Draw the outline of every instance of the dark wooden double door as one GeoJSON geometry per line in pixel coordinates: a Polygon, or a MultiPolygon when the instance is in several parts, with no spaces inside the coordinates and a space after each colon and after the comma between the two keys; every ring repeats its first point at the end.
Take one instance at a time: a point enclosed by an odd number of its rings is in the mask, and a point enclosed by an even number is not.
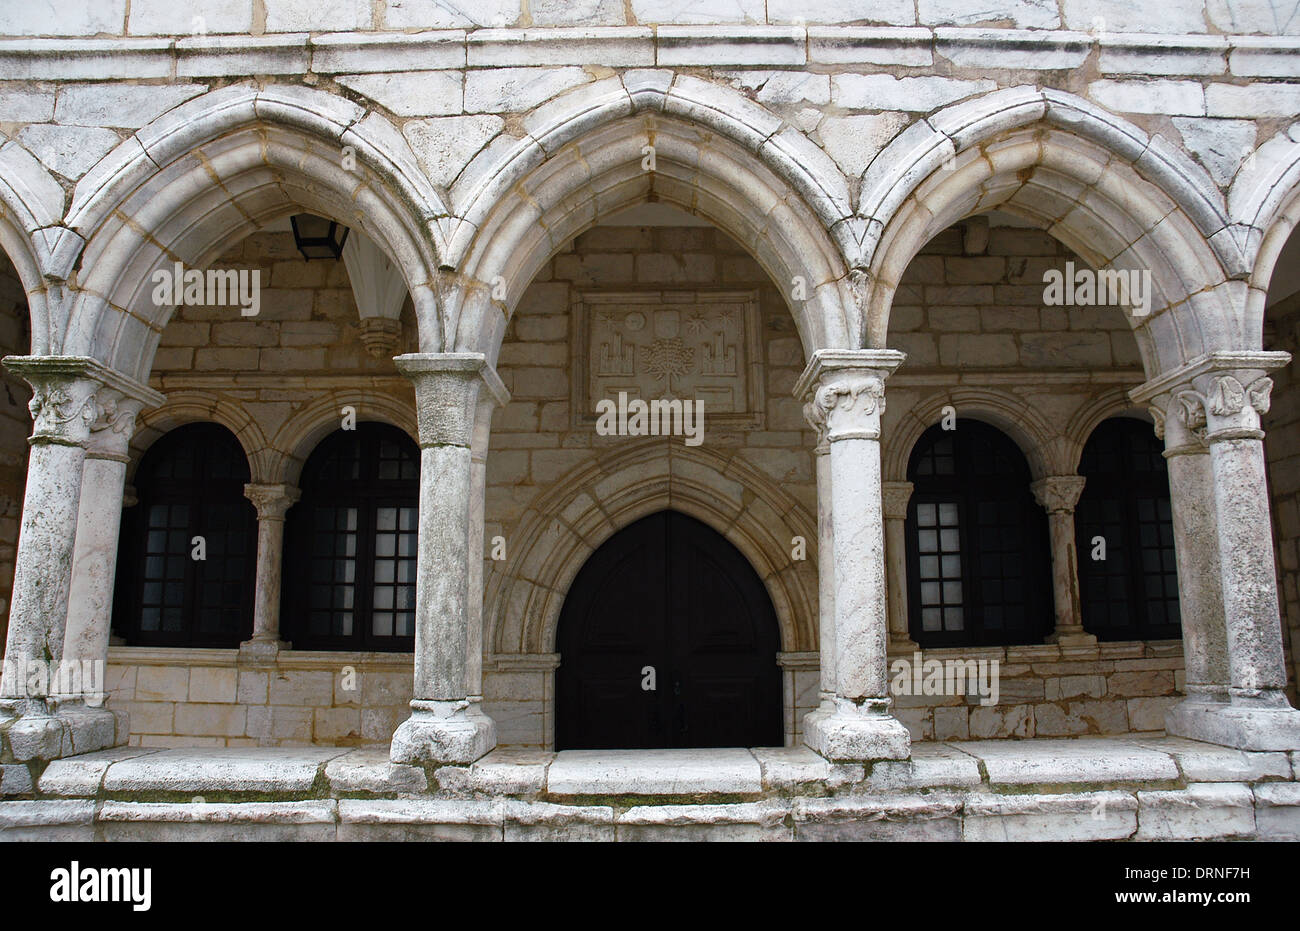
{"type": "Polygon", "coordinates": [[[740,552],[719,534],[695,519],[667,510],[644,518],[614,535],[592,555],[576,577],[563,607],[557,635],[561,666],[557,672],[556,749],[779,746],[782,742],[781,674],[776,662],[779,633],[774,611],[761,580],[740,552]]]}

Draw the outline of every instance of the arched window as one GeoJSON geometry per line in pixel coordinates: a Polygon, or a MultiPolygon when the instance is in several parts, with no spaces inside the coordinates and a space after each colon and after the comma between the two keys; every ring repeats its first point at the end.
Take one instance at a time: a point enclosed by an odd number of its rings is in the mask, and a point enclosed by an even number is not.
{"type": "Polygon", "coordinates": [[[1113,418],[1098,425],[1085,446],[1078,472],[1087,479],[1075,512],[1082,620],[1084,628],[1101,640],[1176,639],[1181,633],[1171,507],[1165,459],[1150,424],[1131,418],[1113,418]]]}
{"type": "Polygon", "coordinates": [[[1032,498],[1030,469],[1017,446],[997,429],[976,421],[962,419],[952,431],[935,425],[920,438],[911,456],[908,476],[914,487],[906,524],[909,567],[909,603],[911,636],[924,647],[1041,643],[1052,627],[1049,551],[1045,514],[1032,498]]]}
{"type": "Polygon", "coordinates": [[[132,644],[156,646],[234,647],[251,635],[256,553],[256,511],[243,492],[251,473],[243,450],[233,433],[216,424],[198,423],[177,428],[158,440],[144,456],[134,479],[139,504],[124,511],[117,602],[119,632],[132,644]]]}
{"type": "Polygon", "coordinates": [[[414,650],[417,531],[420,453],[415,443],[401,430],[382,423],[360,423],[355,430],[338,430],[321,442],[305,464],[301,481],[302,499],[289,511],[286,529],[288,574],[283,609],[285,636],[299,649],[386,651],[414,650]]]}

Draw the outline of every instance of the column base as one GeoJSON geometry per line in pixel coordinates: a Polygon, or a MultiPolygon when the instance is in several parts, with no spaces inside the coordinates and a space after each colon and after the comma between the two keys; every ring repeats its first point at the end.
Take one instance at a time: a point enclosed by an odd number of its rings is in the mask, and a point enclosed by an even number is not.
{"type": "Polygon", "coordinates": [[[21,762],[32,760],[51,760],[105,749],[125,744],[129,730],[127,713],[102,708],[74,705],[60,707],[54,713],[34,712],[0,724],[0,758],[21,762]]]}
{"type": "Polygon", "coordinates": [[[1290,707],[1254,707],[1225,703],[1184,700],[1166,714],[1166,734],[1183,737],[1250,751],[1281,751],[1300,750],[1300,712],[1290,707]]]}
{"type": "Polygon", "coordinates": [[[242,665],[266,665],[276,663],[279,653],[290,646],[287,642],[276,640],[250,639],[239,644],[238,664],[242,665]]]}
{"type": "Polygon", "coordinates": [[[921,650],[920,645],[909,637],[905,636],[900,638],[891,638],[887,645],[887,655],[891,656],[900,655],[910,656],[915,653],[921,650]]]}
{"type": "Polygon", "coordinates": [[[831,711],[819,709],[809,713],[803,720],[803,740],[806,745],[831,762],[864,762],[882,760],[904,760],[910,757],[911,736],[905,725],[887,713],[876,711],[848,710],[842,705],[831,711]]]}
{"type": "Polygon", "coordinates": [[[1099,641],[1095,635],[1088,633],[1081,627],[1056,628],[1046,639],[1046,643],[1058,645],[1064,650],[1096,647],[1099,641]]]}
{"type": "Polygon", "coordinates": [[[393,736],[390,748],[390,760],[395,763],[416,763],[431,762],[469,764],[479,759],[496,747],[496,730],[494,720],[465,701],[427,701],[413,700],[411,704],[413,715],[400,725],[393,736]]]}

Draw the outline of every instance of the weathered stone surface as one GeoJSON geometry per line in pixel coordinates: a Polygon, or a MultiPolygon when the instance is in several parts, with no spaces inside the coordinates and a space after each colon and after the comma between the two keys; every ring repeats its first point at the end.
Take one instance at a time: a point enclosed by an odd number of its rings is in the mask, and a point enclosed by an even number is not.
{"type": "Polygon", "coordinates": [[[555,756],[553,752],[528,749],[502,749],[498,748],[472,765],[466,784],[471,791],[492,795],[538,795],[547,790],[547,771],[555,756]]]}
{"type": "Polygon", "coordinates": [[[742,804],[651,805],[634,807],[617,814],[615,818],[616,837],[621,841],[646,842],[711,840],[744,842],[789,840],[790,828],[785,824],[786,806],[751,803],[742,804]]]}
{"type": "Polygon", "coordinates": [[[304,800],[295,802],[186,803],[107,801],[100,806],[96,820],[104,839],[111,841],[241,841],[285,842],[334,840],[336,833],[336,803],[331,800],[304,800]]]}
{"type": "Polygon", "coordinates": [[[752,752],[762,768],[762,780],[765,789],[780,791],[799,791],[815,785],[825,785],[833,788],[858,781],[862,778],[863,767],[859,765],[842,765],[832,764],[806,746],[778,748],[756,748],[752,752]]]}
{"type": "Polygon", "coordinates": [[[31,773],[27,765],[18,763],[11,764],[0,764],[0,797],[24,795],[33,793],[34,789],[31,773]]]}
{"type": "Polygon", "coordinates": [[[500,804],[504,820],[504,840],[509,841],[588,841],[609,842],[617,839],[613,809],[605,806],[568,806],[543,803],[524,803],[507,800],[500,804]]]}
{"type": "Polygon", "coordinates": [[[961,800],[956,796],[929,795],[923,796],[900,796],[882,795],[863,798],[804,799],[796,800],[793,811],[794,840],[804,841],[957,841],[962,837],[961,800]]]}
{"type": "Polygon", "coordinates": [[[338,839],[343,840],[372,840],[395,841],[420,840],[496,841],[503,839],[503,808],[496,802],[442,801],[423,799],[365,801],[344,799],[338,802],[338,839]]]}
{"type": "Polygon", "coordinates": [[[137,747],[120,747],[52,761],[41,774],[39,785],[41,794],[63,796],[94,797],[102,786],[104,774],[113,763],[138,757],[158,751],[137,747]]]}
{"type": "Polygon", "coordinates": [[[982,779],[977,756],[953,746],[929,743],[914,743],[911,761],[883,761],[873,765],[868,783],[869,787],[887,790],[920,789],[948,786],[978,786],[982,779]]]}
{"type": "Polygon", "coordinates": [[[1137,739],[1137,742],[1155,751],[1172,755],[1184,779],[1189,782],[1255,782],[1267,778],[1290,779],[1289,761],[1284,753],[1251,752],[1173,737],[1167,737],[1156,740],[1137,739]]]}
{"type": "Polygon", "coordinates": [[[1258,835],[1261,840],[1300,841],[1300,786],[1293,782],[1285,783],[1265,783],[1255,786],[1254,791],[1256,805],[1255,816],[1258,835]]]}
{"type": "Polygon", "coordinates": [[[343,75],[338,78],[339,83],[369,98],[398,116],[442,116],[461,113],[463,109],[463,74],[458,71],[413,71],[401,73],[343,75]]]}
{"type": "Polygon", "coordinates": [[[760,764],[749,750],[566,751],[558,754],[550,766],[547,777],[547,791],[553,795],[665,795],[754,794],[762,792],[762,774],[760,764]]]}
{"type": "Polygon", "coordinates": [[[206,85],[185,84],[169,86],[122,85],[106,87],[102,84],[75,84],[60,87],[54,118],[57,123],[76,126],[140,128],[166,111],[206,91],[206,85]]]}
{"type": "Polygon", "coordinates": [[[124,760],[110,764],[102,786],[106,792],[122,793],[131,792],[305,792],[316,782],[322,764],[347,752],[345,748],[302,747],[298,748],[258,748],[254,750],[219,749],[169,750],[124,760]]]}
{"type": "Polygon", "coordinates": [[[908,117],[905,113],[892,112],[879,114],[839,117],[825,117],[818,123],[817,131],[827,152],[847,175],[859,177],[884,145],[907,125],[908,117]]]}
{"type": "Polygon", "coordinates": [[[424,120],[414,120],[406,124],[403,130],[419,162],[434,183],[445,187],[450,186],[476,153],[501,132],[505,122],[500,118],[489,114],[424,120]]]}
{"type": "Polygon", "coordinates": [[[897,78],[887,74],[865,75],[844,74],[833,76],[831,84],[832,102],[839,106],[855,109],[927,112],[975,94],[993,90],[997,87],[993,82],[985,80],[968,81],[934,76],[897,78]]]}
{"type": "Polygon", "coordinates": [[[953,745],[982,761],[991,785],[1057,785],[1073,783],[1109,784],[1119,782],[1141,782],[1179,779],[1178,769],[1168,755],[1129,742],[1090,739],[1070,740],[1037,739],[1031,742],[1015,741],[962,742],[953,745]]]}
{"type": "Polygon", "coordinates": [[[1224,838],[1252,835],[1255,830],[1254,797],[1249,786],[1238,784],[1193,784],[1184,789],[1173,791],[1139,791],[1137,795],[1139,804],[1137,839],[1154,840],[1187,840],[1224,838]]]}
{"type": "Polygon", "coordinates": [[[395,764],[389,760],[387,751],[382,748],[357,750],[330,760],[325,766],[325,776],[329,783],[331,792],[337,796],[368,793],[379,794],[404,794],[424,792],[428,787],[428,780],[424,770],[419,767],[395,764]]]}
{"type": "Polygon", "coordinates": [[[1130,838],[1137,829],[1137,800],[1133,794],[1114,791],[1104,791],[1095,793],[1052,795],[1034,794],[995,796],[969,796],[965,801],[963,811],[963,840],[1023,842],[1100,840],[1118,840],[1130,838]]]}
{"type": "Polygon", "coordinates": [[[550,69],[538,68],[499,68],[471,71],[465,76],[464,107],[468,113],[501,113],[527,110],[564,91],[587,82],[590,78],[581,68],[569,66],[550,69]]]}
{"type": "Polygon", "coordinates": [[[30,150],[47,167],[71,180],[76,180],[86,173],[97,161],[120,142],[120,137],[110,130],[99,128],[42,124],[27,126],[18,133],[18,141],[30,150]]]}

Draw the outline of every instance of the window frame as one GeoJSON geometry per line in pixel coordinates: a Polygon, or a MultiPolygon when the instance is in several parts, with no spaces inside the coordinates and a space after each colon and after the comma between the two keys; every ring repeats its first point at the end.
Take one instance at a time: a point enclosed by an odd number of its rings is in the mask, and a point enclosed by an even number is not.
{"type": "Polygon", "coordinates": [[[925,649],[1010,646],[1042,643],[1054,627],[1054,618],[1050,560],[1043,559],[1050,551],[1046,514],[1034,500],[1030,486],[1032,476],[1024,454],[1011,437],[984,421],[962,418],[954,431],[945,431],[937,424],[926,430],[916,442],[909,458],[907,475],[914,488],[909,500],[904,532],[907,568],[908,622],[910,637],[925,649]],[[979,505],[992,501],[1020,508],[1019,522],[1025,551],[1022,579],[1027,627],[991,629],[984,626],[982,558],[977,544],[978,524],[975,518],[979,505]],[[922,620],[919,523],[917,511],[921,504],[957,503],[961,568],[963,629],[954,631],[925,631],[922,620]],[[1007,476],[991,483],[969,466],[975,441],[982,437],[1004,446],[1023,468],[1019,475],[1007,476]],[[945,435],[953,439],[954,472],[952,476],[917,476],[918,461],[945,435]]]}
{"type": "MultiPolygon", "coordinates": [[[[292,643],[294,650],[389,653],[414,652],[414,626],[412,636],[378,636],[373,633],[376,586],[374,582],[379,509],[388,507],[415,509],[415,552],[411,555],[413,600],[418,570],[420,448],[403,430],[380,421],[357,422],[355,430],[337,430],[324,437],[308,457],[300,479],[301,497],[286,514],[284,566],[286,583],[282,589],[282,638],[292,643]],[[314,529],[314,514],[317,507],[358,509],[353,585],[352,634],[343,635],[319,635],[311,634],[313,545],[319,532],[314,529]],[[417,472],[414,479],[378,479],[380,442],[386,439],[396,442],[412,454],[417,472]],[[339,446],[355,440],[360,446],[359,478],[338,479],[316,478],[311,472],[322,469],[339,446]]],[[[413,624],[419,621],[412,601],[413,624]]]]}
{"type": "Polygon", "coordinates": [[[180,425],[157,440],[143,455],[135,476],[137,504],[123,510],[112,627],[132,646],[186,648],[235,648],[252,636],[257,562],[258,521],[256,509],[243,492],[251,477],[247,456],[237,438],[226,427],[207,421],[180,425]],[[224,508],[243,517],[246,553],[238,629],[233,633],[211,633],[198,630],[196,611],[205,568],[214,555],[206,552],[207,559],[200,561],[191,558],[193,536],[202,535],[194,522],[215,499],[224,501],[224,508]],[[156,505],[187,504],[190,516],[186,533],[184,591],[181,613],[187,626],[181,631],[144,630],[143,619],[150,509],[156,505]],[[192,479],[156,478],[151,474],[164,458],[188,445],[196,463],[210,463],[210,451],[215,443],[225,444],[244,466],[237,479],[196,478],[192,479]]]}
{"type": "MultiPolygon", "coordinates": [[[[1075,541],[1078,558],[1080,621],[1085,631],[1105,642],[1121,642],[1178,639],[1182,637],[1181,606],[1178,596],[1176,562],[1172,571],[1174,590],[1172,605],[1178,618],[1175,622],[1153,623],[1150,619],[1150,600],[1146,593],[1149,574],[1143,563],[1146,549],[1141,542],[1140,498],[1151,497],[1164,502],[1170,515],[1167,523],[1171,549],[1173,544],[1172,505],[1169,488],[1167,467],[1155,472],[1144,472],[1135,468],[1135,449],[1125,446],[1121,473],[1086,475],[1088,448],[1103,430],[1123,431],[1131,439],[1139,439],[1149,444],[1145,454],[1157,456],[1163,465],[1163,447],[1155,436],[1151,424],[1135,417],[1115,416],[1102,421],[1090,433],[1080,457],[1079,473],[1087,479],[1075,510],[1075,541]],[[1118,500],[1122,528],[1119,548],[1107,539],[1107,562],[1118,552],[1125,563],[1125,589],[1130,623],[1123,626],[1105,625],[1090,624],[1089,576],[1093,565],[1091,536],[1095,523],[1089,520],[1085,510],[1090,504],[1118,500]],[[1137,558],[1124,558],[1126,553],[1135,553],[1137,558]]],[[[1161,569],[1162,578],[1170,571],[1161,569]]]]}

